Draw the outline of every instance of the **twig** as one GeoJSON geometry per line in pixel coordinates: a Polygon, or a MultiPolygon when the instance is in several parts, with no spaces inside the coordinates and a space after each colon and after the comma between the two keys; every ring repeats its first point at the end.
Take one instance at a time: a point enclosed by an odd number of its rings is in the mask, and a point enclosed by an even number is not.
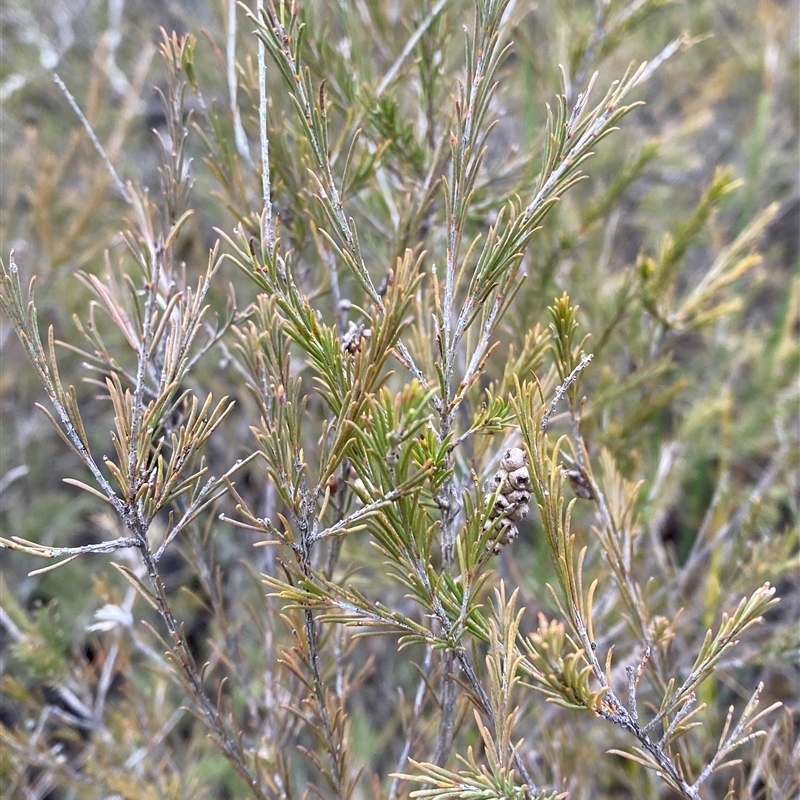
{"type": "MultiPolygon", "coordinates": [[[[428,685],[428,679],[432,666],[433,647],[427,646],[425,657],[421,668],[422,676],[417,688],[411,719],[409,723],[403,748],[394,773],[402,773],[405,769],[410,753],[412,743],[416,733],[416,729],[421,713],[424,699],[428,685]]],[[[396,776],[392,782],[387,800],[396,800],[401,780],[396,776]]]]}
{"type": "Polygon", "coordinates": [[[455,658],[452,650],[442,653],[441,662],[441,694],[439,702],[440,708],[440,720],[437,732],[436,747],[431,761],[440,767],[445,764],[452,748],[457,694],[456,689],[455,677],[453,673],[455,658]]]}
{"type": "Polygon", "coordinates": [[[651,59],[634,84],[634,86],[641,84],[648,80],[657,69],[673,55],[689,43],[688,37],[684,34],[671,42],[664,47],[661,52],[651,59]]]}
{"type": "Polygon", "coordinates": [[[231,476],[248,463],[256,458],[258,454],[254,453],[245,459],[239,460],[225,473],[217,478],[210,478],[200,490],[193,501],[184,512],[181,518],[168,534],[154,555],[154,560],[158,562],[169,545],[176,537],[197,515],[201,508],[216,500],[219,496],[206,499],[209,492],[227,483],[231,476]]]}
{"type": "MultiPolygon", "coordinates": [[[[403,64],[408,58],[424,34],[439,14],[441,14],[445,7],[452,0],[440,0],[420,24],[406,43],[402,50],[391,65],[375,90],[374,97],[378,100],[394,80],[403,64]]],[[[357,117],[344,140],[351,140],[362,124],[362,117],[357,117]]],[[[336,163],[338,153],[331,158],[332,164],[336,163]]]]}
{"type": "Polygon", "coordinates": [[[121,549],[138,548],[140,543],[137,539],[129,537],[120,537],[113,540],[72,547],[46,547],[15,536],[10,539],[0,538],[0,546],[11,549],[46,558],[57,558],[93,554],[107,554],[121,549]]]}
{"type": "Polygon", "coordinates": [[[28,474],[29,468],[26,464],[22,464],[8,470],[0,479],[0,494],[2,494],[12,483],[28,474]]]}
{"type": "MultiPolygon", "coordinates": [[[[267,72],[264,41],[258,36],[259,101],[259,126],[261,150],[262,174],[262,188],[264,211],[264,234],[270,253],[275,249],[275,229],[272,210],[268,126],[268,101],[266,80],[267,72]]],[[[256,12],[260,20],[263,15],[263,0],[257,0],[256,12]]]]}
{"type": "Polygon", "coordinates": [[[652,741],[647,734],[647,728],[641,728],[617,697],[606,677],[606,673],[599,661],[593,648],[581,616],[577,609],[573,608],[573,620],[586,657],[598,682],[606,691],[600,708],[596,709],[597,713],[617,725],[631,732],[638,740],[644,749],[658,764],[669,781],[690,800],[700,800],[700,796],[696,788],[692,787],[683,779],[675,765],[661,747],[652,741]]]}
{"type": "Polygon", "coordinates": [[[389,68],[375,91],[375,97],[379,98],[392,82],[397,74],[403,63],[411,53],[421,38],[439,14],[443,11],[445,7],[451,0],[439,0],[408,40],[403,49],[389,68]]]}
{"type": "Polygon", "coordinates": [[[313,544],[322,539],[346,533],[348,528],[360,520],[370,516],[376,511],[392,503],[404,494],[404,487],[397,487],[378,499],[357,509],[344,518],[322,530],[312,530],[309,534],[309,541],[313,544]]]}
{"type": "Polygon", "coordinates": [[[734,749],[751,739],[765,735],[763,731],[751,733],[745,739],[740,739],[742,733],[759,719],[779,708],[782,704],[778,702],[761,711],[752,720],[750,717],[758,702],[764,687],[764,682],[760,682],[741,716],[740,720],[726,739],[725,735],[729,727],[733,712],[733,706],[729,710],[722,737],[717,751],[698,777],[692,788],[696,790],[703,784],[718,766],[720,761],[734,749]]]}
{"type": "Polygon", "coordinates": [[[691,711],[696,702],[696,695],[692,692],[686,699],[683,704],[676,713],[658,743],[659,748],[666,746],[678,726],[686,717],[691,711]]]}
{"type": "Polygon", "coordinates": [[[234,138],[237,151],[254,173],[256,167],[251,155],[247,138],[243,127],[237,98],[238,86],[235,61],[237,27],[236,14],[237,0],[228,0],[228,24],[226,50],[226,68],[229,100],[234,130],[234,138]]]}
{"type": "Polygon", "coordinates": [[[239,744],[229,736],[220,717],[219,711],[211,701],[204,689],[181,628],[172,614],[165,592],[163,582],[149,546],[145,530],[137,520],[136,529],[141,542],[142,557],[154,592],[157,609],[167,629],[174,652],[181,666],[187,685],[196,704],[208,723],[217,744],[253,793],[260,800],[267,800],[272,796],[263,790],[257,779],[251,772],[244,761],[239,744]]]}
{"type": "Polygon", "coordinates": [[[128,190],[119,177],[115,169],[94,132],[89,122],[78,105],[74,97],[58,74],[54,72],[54,81],[59,87],[83,126],[92,143],[104,164],[112,179],[119,194],[129,205],[133,205],[133,201],[128,190]]]}
{"type": "MultiPolygon", "coordinates": [[[[465,649],[456,643],[455,627],[451,621],[440,599],[431,585],[427,569],[417,555],[414,560],[414,567],[416,575],[428,593],[435,617],[439,624],[445,637],[451,641],[452,649],[445,651],[457,659],[466,677],[468,683],[478,701],[478,709],[486,718],[492,728],[496,729],[496,721],[490,699],[473,666],[465,649]]],[[[537,794],[537,789],[518,750],[513,750],[513,761],[527,787],[527,795],[532,796],[537,794]]],[[[436,754],[439,755],[440,747],[438,739],[444,739],[441,717],[438,736],[436,754]]],[[[465,597],[461,605],[465,607],[469,600],[465,597]]],[[[447,662],[443,659],[443,668],[447,662]]],[[[454,683],[454,676],[449,679],[454,683]]],[[[441,715],[444,716],[444,708],[441,715]]]]}
{"type": "Polygon", "coordinates": [[[549,421],[558,404],[565,395],[568,389],[576,380],[582,371],[586,368],[593,358],[593,354],[584,354],[579,363],[566,378],[557,388],[554,397],[542,418],[540,426],[543,433],[546,432],[549,421]]]}

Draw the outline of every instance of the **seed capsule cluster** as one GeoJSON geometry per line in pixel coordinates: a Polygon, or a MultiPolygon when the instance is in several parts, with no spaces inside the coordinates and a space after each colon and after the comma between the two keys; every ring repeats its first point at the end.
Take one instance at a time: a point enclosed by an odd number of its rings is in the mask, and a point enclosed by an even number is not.
{"type": "Polygon", "coordinates": [[[497,498],[491,513],[491,519],[507,521],[503,534],[495,543],[494,552],[498,554],[504,545],[517,538],[518,532],[515,524],[528,515],[532,487],[527,466],[527,457],[522,449],[514,447],[506,450],[502,455],[500,468],[490,480],[488,486],[489,494],[493,494],[499,489],[500,493],[497,498]]]}

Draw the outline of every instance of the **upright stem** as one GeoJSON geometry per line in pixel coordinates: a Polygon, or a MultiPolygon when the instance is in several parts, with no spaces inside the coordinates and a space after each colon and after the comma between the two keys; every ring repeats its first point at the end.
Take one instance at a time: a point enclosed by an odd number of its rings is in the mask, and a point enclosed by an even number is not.
{"type": "MultiPolygon", "coordinates": [[[[268,102],[266,81],[267,73],[264,42],[259,37],[258,42],[259,97],[259,119],[262,169],[262,184],[264,225],[264,235],[270,253],[275,249],[275,231],[272,212],[268,128],[268,102]]],[[[258,0],[256,7],[259,20],[262,16],[263,8],[263,0],[258,0]]]]}

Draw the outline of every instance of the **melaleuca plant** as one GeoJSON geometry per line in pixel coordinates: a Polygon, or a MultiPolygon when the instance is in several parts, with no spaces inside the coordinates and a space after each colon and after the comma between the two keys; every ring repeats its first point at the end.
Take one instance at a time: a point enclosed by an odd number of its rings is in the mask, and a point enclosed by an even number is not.
{"type": "MultiPolygon", "coordinates": [[[[32,284],[24,291],[14,254],[0,265],[0,303],[49,399],[42,409],[86,472],[64,480],[97,505],[97,541],[71,544],[7,535],[3,547],[54,561],[34,574],[112,553],[88,632],[103,634],[97,669],[74,669],[45,624],[14,605],[15,658],[30,672],[38,650],[60,650],[36,676],[73,703],[56,736],[4,728],[6,786],[23,793],[44,769],[50,784],[91,795],[162,796],[521,798],[609,796],[616,781],[640,797],[658,797],[661,786],[692,800],[722,795],[725,768],[747,763],[746,782],[769,761],[778,776],[792,772],[766,745],[752,762],[753,741],[779,739],[778,702],[762,703],[753,649],[734,649],[777,604],[774,588],[791,566],[791,534],[779,527],[753,547],[779,558],[770,569],[743,568],[747,595],[724,572],[743,557],[730,538],[790,464],[787,435],[747,504],[719,487],[688,549],[678,558],[659,537],[656,524],[676,495],[677,446],[688,448],[704,398],[683,401],[682,348],[729,323],[742,305],[736,291],[762,262],[756,246],[779,210],[770,204],[718,246],[698,279],[687,282],[687,260],[738,183],[730,170],[718,170],[692,210],[615,275],[591,254],[592,227],[613,214],[659,149],[650,141],[603,189],[587,199],[584,178],[637,112],[647,80],[691,40],[683,35],[612,82],[590,73],[594,62],[614,52],[659,3],[602,3],[586,37],[577,37],[534,139],[500,154],[501,109],[513,100],[514,32],[524,31],[525,10],[509,0],[476,0],[460,53],[454,32],[460,5],[412,3],[414,22],[402,48],[388,48],[392,21],[385,8],[342,7],[334,21],[298,2],[228,8],[224,102],[214,102],[196,38],[163,33],[164,84],[158,192],[122,180],[78,104],[61,82],[124,208],[126,252],[77,274],[91,301],[75,318],[79,339],[58,341],[52,325],[43,336],[32,284]],[[728,710],[717,677],[752,661],[745,700],[728,710]],[[191,741],[186,752],[160,761],[149,748],[154,731],[191,741]],[[58,347],[76,356],[92,397],[61,377],[58,347]],[[203,156],[218,216],[206,225],[209,199],[195,189],[194,151],[203,156]],[[189,241],[214,229],[205,267],[185,258],[189,241]],[[592,291],[553,273],[567,259],[584,264],[592,291]],[[682,401],[691,411],[660,438],[654,421],[678,413],[682,401]],[[109,695],[114,672],[127,675],[121,699],[109,695]],[[69,726],[90,731],[79,748],[69,726]],[[697,575],[706,570],[713,579],[703,594],[697,575]]],[[[776,419],[784,432],[795,353],[788,343],[798,310],[791,307],[770,352],[776,419]]],[[[4,688],[33,716],[36,692],[14,677],[4,688]]],[[[778,657],[790,646],[780,625],[769,645],[778,657]]]]}

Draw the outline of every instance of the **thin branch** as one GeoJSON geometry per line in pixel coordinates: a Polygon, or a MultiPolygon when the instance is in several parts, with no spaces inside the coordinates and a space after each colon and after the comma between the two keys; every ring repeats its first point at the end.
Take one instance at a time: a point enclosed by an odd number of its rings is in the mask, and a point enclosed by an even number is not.
{"type": "Polygon", "coordinates": [[[684,34],[671,42],[664,47],[661,52],[651,59],[634,84],[634,86],[639,85],[647,81],[658,68],[672,56],[681,49],[686,47],[689,42],[688,35],[684,34]]]}
{"type": "Polygon", "coordinates": [[[606,674],[596,655],[582,619],[577,609],[573,609],[573,616],[577,633],[583,647],[585,656],[591,667],[596,679],[606,691],[600,708],[595,710],[603,717],[632,733],[640,743],[645,751],[654,759],[670,782],[690,800],[701,800],[697,789],[686,783],[675,765],[662,748],[650,739],[645,728],[641,728],[617,697],[607,679],[606,674]]]}
{"type": "Polygon", "coordinates": [[[228,5],[226,55],[226,67],[229,101],[232,116],[234,131],[234,138],[237,151],[254,173],[257,170],[251,154],[246,134],[243,127],[237,98],[238,88],[235,59],[237,26],[236,14],[237,0],[229,0],[228,5]]]}
{"type": "Polygon", "coordinates": [[[54,81],[58,86],[64,95],[83,126],[95,149],[103,162],[113,181],[118,192],[125,202],[132,206],[133,201],[127,188],[123,183],[94,132],[89,122],[81,110],[74,97],[58,74],[54,72],[54,81]]]}
{"type": "Polygon", "coordinates": [[[570,386],[575,382],[580,374],[589,364],[593,358],[593,354],[584,354],[579,363],[566,378],[557,388],[554,396],[547,410],[543,416],[540,424],[542,432],[546,432],[549,421],[555,410],[558,404],[565,395],[570,386]]]}
{"type": "MultiPolygon", "coordinates": [[[[265,53],[265,46],[262,39],[258,37],[259,100],[259,126],[261,150],[262,176],[262,188],[264,212],[264,221],[263,225],[265,238],[270,252],[274,252],[275,244],[275,229],[272,210],[269,151],[268,122],[267,71],[265,53]]],[[[257,16],[261,19],[263,15],[263,0],[257,0],[256,9],[257,16]]]]}
{"type": "MultiPolygon", "coordinates": [[[[743,739],[739,737],[757,720],[780,707],[782,703],[775,703],[760,712],[756,717],[751,719],[751,714],[757,705],[764,686],[762,681],[751,698],[741,716],[740,720],[726,739],[721,742],[717,751],[698,777],[693,786],[697,790],[708,778],[719,765],[720,761],[734,749],[743,744],[749,739],[764,735],[763,731],[753,733],[743,739]]],[[[733,712],[733,707],[730,707],[724,731],[727,731],[733,712]]]]}
{"type": "MultiPolygon", "coordinates": [[[[421,668],[422,676],[417,688],[411,719],[409,723],[403,748],[394,773],[402,773],[405,769],[409,756],[418,723],[421,715],[424,698],[429,685],[428,679],[431,671],[433,659],[433,647],[427,646],[425,657],[421,668]]],[[[388,800],[396,800],[400,786],[400,781],[399,777],[394,777],[389,791],[388,800]]]]}
{"type": "Polygon", "coordinates": [[[200,490],[181,518],[169,533],[156,552],[153,557],[156,563],[160,560],[168,546],[176,537],[197,515],[208,504],[219,498],[219,494],[215,497],[208,497],[209,493],[227,483],[233,474],[258,456],[256,451],[245,459],[239,460],[227,471],[219,477],[209,479],[200,490]]]}
{"type": "Polygon", "coordinates": [[[443,11],[445,7],[452,0],[439,0],[408,40],[402,50],[388,70],[375,91],[375,97],[379,98],[390,85],[395,78],[402,65],[414,49],[421,38],[439,14],[443,11]]]}
{"type": "Polygon", "coordinates": [[[389,505],[404,495],[404,487],[397,487],[380,498],[355,510],[351,514],[328,527],[319,531],[312,531],[309,535],[309,541],[313,544],[322,539],[346,533],[348,528],[359,521],[372,515],[376,511],[389,505]]]}
{"type": "Polygon", "coordinates": [[[696,702],[696,695],[692,692],[686,699],[683,704],[676,713],[658,743],[658,747],[662,748],[667,745],[675,731],[680,724],[692,710],[696,702]]]}
{"type": "Polygon", "coordinates": [[[455,657],[452,651],[442,653],[441,662],[441,694],[439,702],[440,710],[440,721],[438,726],[435,750],[431,761],[438,766],[444,766],[451,751],[453,739],[457,695],[455,677],[453,673],[453,669],[455,662],[455,657]]]}
{"type": "Polygon", "coordinates": [[[122,549],[139,548],[140,543],[137,539],[129,537],[122,537],[112,540],[71,547],[47,547],[27,540],[17,536],[7,539],[0,536],[0,546],[6,548],[24,552],[28,554],[46,558],[52,558],[71,557],[88,554],[106,554],[122,549]]]}
{"type": "MultiPolygon", "coordinates": [[[[421,38],[436,18],[441,14],[445,7],[452,0],[440,0],[420,24],[406,43],[401,52],[391,65],[375,90],[374,97],[378,100],[395,79],[401,67],[411,54],[421,38]]],[[[345,140],[351,140],[362,125],[363,119],[360,115],[354,121],[345,140]]],[[[332,164],[336,163],[338,153],[332,156],[332,164]]],[[[264,0],[259,0],[260,5],[264,0]]]]}

